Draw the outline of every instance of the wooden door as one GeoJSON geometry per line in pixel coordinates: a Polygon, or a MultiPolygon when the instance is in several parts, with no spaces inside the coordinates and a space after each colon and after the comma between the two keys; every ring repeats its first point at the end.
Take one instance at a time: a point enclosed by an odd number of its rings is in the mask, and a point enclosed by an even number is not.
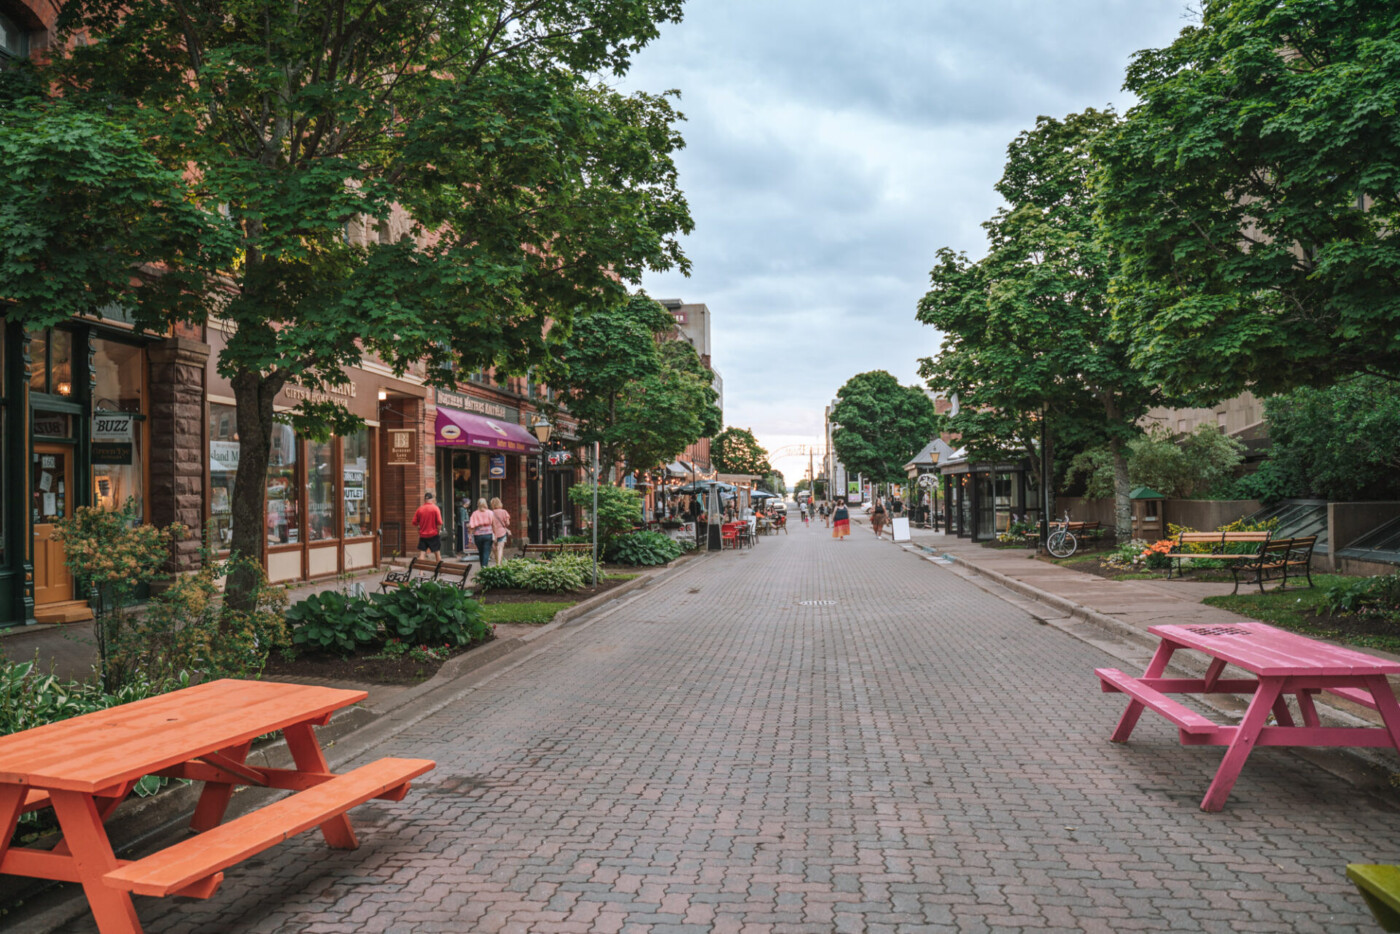
{"type": "Polygon", "coordinates": [[[73,488],[73,459],[74,449],[71,445],[35,444],[31,467],[31,507],[33,519],[34,585],[35,606],[72,600],[72,581],[65,564],[63,549],[52,537],[55,521],[71,516],[71,496],[73,488]]]}

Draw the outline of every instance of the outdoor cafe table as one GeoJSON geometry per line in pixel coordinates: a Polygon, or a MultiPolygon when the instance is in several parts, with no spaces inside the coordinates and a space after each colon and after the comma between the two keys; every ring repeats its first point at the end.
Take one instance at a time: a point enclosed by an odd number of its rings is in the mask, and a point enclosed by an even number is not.
{"type": "Polygon", "coordinates": [[[1221,810],[1251,750],[1257,746],[1331,746],[1388,747],[1400,751],[1400,709],[1386,676],[1400,673],[1400,664],[1255,622],[1223,624],[1153,626],[1148,631],[1162,640],[1142,677],[1133,677],[1115,669],[1096,669],[1103,691],[1127,693],[1131,699],[1110,739],[1126,743],[1145,707],[1150,707],[1178,726],[1182,745],[1223,745],[1228,748],[1200,807],[1208,812],[1221,810]],[[1171,693],[1253,694],[1239,725],[1220,725],[1166,696],[1171,693]],[[1383,727],[1325,727],[1320,724],[1313,697],[1322,690],[1379,712],[1383,727]],[[1163,675],[1176,650],[1196,650],[1212,658],[1203,678],[1168,678],[1163,675]],[[1221,678],[1227,664],[1252,674],[1254,678],[1221,678]],[[1284,698],[1294,695],[1303,723],[1297,724],[1284,698]],[[1277,725],[1267,725],[1272,712],[1277,725]]]}
{"type": "Polygon", "coordinates": [[[0,873],[81,883],[102,934],[139,934],[141,929],[130,894],[210,897],[223,880],[223,869],[316,825],[330,846],[350,850],[359,845],[345,811],[374,797],[401,801],[411,780],[435,767],[429,759],[381,759],[343,774],[331,773],[312,727],[326,724],[334,711],[366,699],[366,692],[318,686],[256,681],[216,680],[186,689],[0,737],[0,873]],[[204,783],[190,826],[200,833],[134,862],[116,857],[104,823],[145,775],[177,777],[204,783]],[[11,845],[20,813],[52,807],[63,838],[50,850],[11,845]],[[245,763],[254,738],[281,729],[295,767],[290,769],[255,767],[245,763]],[[235,786],[254,785],[297,792],[225,823],[223,819],[235,786]]]}

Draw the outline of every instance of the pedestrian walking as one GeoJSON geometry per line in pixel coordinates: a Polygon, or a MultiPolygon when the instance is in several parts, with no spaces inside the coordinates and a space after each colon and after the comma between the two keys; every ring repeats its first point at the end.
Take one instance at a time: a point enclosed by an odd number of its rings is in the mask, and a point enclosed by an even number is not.
{"type": "Polygon", "coordinates": [[[876,537],[880,537],[886,520],[887,513],[884,505],[881,499],[877,497],[871,515],[871,522],[874,533],[876,537]]]}
{"type": "Polygon", "coordinates": [[[819,507],[819,511],[824,523],[824,527],[830,528],[831,524],[831,506],[829,502],[823,501],[819,507]]]}
{"type": "Polygon", "coordinates": [[[441,512],[433,501],[435,495],[428,491],[425,495],[425,501],[414,513],[412,520],[419,530],[418,556],[426,561],[431,555],[433,560],[441,561],[441,529],[443,522],[441,512]]]}
{"type": "Polygon", "coordinates": [[[833,538],[844,540],[850,535],[850,524],[849,511],[845,503],[838,502],[834,510],[832,518],[833,530],[833,538]]]}
{"type": "Polygon", "coordinates": [[[809,526],[810,514],[807,503],[800,504],[800,514],[804,526],[809,526]]]}
{"type": "Polygon", "coordinates": [[[498,498],[491,498],[490,507],[494,517],[492,529],[493,541],[493,561],[498,564],[502,563],[505,559],[505,551],[510,534],[510,514],[503,506],[502,501],[498,498]]]}
{"type": "Polygon", "coordinates": [[[486,498],[480,498],[477,502],[476,510],[471,514],[469,521],[469,530],[474,544],[478,552],[479,563],[482,568],[489,567],[494,542],[493,527],[496,520],[495,515],[490,511],[486,498]]]}

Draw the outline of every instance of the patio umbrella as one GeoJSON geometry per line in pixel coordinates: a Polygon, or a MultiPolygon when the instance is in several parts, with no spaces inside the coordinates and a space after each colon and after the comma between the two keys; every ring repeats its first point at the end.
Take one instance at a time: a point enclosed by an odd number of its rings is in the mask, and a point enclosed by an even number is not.
{"type": "Polygon", "coordinates": [[[778,495],[764,490],[756,489],[750,492],[750,499],[765,499],[776,498],[778,495]]]}

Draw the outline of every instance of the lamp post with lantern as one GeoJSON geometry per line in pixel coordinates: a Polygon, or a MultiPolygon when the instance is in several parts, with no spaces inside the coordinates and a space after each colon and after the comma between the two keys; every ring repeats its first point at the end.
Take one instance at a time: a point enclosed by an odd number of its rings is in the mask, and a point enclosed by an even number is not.
{"type": "Polygon", "coordinates": [[[540,444],[538,479],[540,483],[539,510],[538,524],[540,543],[545,543],[548,537],[547,523],[550,516],[547,503],[548,489],[548,462],[546,449],[552,433],[553,427],[546,417],[540,416],[532,425],[532,430],[540,444]]]}

